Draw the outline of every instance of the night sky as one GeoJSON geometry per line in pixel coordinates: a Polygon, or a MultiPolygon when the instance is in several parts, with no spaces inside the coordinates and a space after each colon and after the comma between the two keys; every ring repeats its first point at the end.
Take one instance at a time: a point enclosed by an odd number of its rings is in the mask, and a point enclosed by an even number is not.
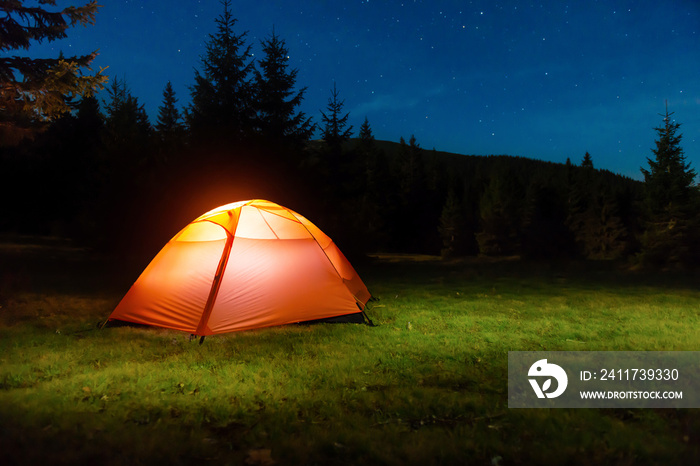
{"type": "MultiPolygon", "coordinates": [[[[377,139],[396,141],[415,135],[422,148],[469,154],[509,154],[564,163],[567,157],[578,164],[587,150],[592,154],[594,165],[641,180],[640,167],[647,165],[666,100],[684,135],[682,146],[691,165],[700,172],[700,0],[511,1],[361,1],[298,1],[234,0],[231,12],[238,21],[234,32],[245,32],[257,59],[261,54],[260,40],[269,36],[273,28],[287,43],[291,66],[299,70],[297,85],[309,87],[302,109],[318,123],[335,81],[356,133],[366,115],[377,139]]],[[[96,26],[71,28],[68,40],[32,47],[32,55],[56,56],[60,49],[68,56],[100,50],[93,66],[108,66],[107,75],[124,78],[155,124],[164,86],[171,80],[181,105],[189,104],[191,87],[209,34],[216,30],[215,19],[223,10],[219,1],[109,1],[99,10],[96,26]]]]}

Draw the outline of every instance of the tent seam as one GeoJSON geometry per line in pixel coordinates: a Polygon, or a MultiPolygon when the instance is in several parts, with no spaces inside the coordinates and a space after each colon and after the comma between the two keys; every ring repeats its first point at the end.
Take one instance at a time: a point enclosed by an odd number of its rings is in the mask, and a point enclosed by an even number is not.
{"type": "MultiPolygon", "coordinates": [[[[227,241],[225,245],[215,273],[215,280],[210,290],[209,296],[205,305],[201,319],[197,327],[197,332],[201,330],[204,331],[208,325],[209,320],[217,299],[218,298],[218,294],[223,277],[228,265],[228,262],[235,238],[235,232],[240,221],[241,210],[243,206],[238,209],[238,214],[235,226],[234,231],[230,232],[222,226],[227,234],[227,241]],[[216,281],[216,272],[218,272],[221,266],[221,271],[216,281]]],[[[227,213],[232,217],[231,210],[227,213]]]]}
{"type": "MultiPolygon", "coordinates": [[[[361,311],[364,311],[365,306],[362,302],[348,287],[345,283],[346,281],[337,269],[335,265],[326,252],[325,248],[322,247],[315,236],[308,228],[296,215],[292,210],[286,209],[306,230],[321,250],[333,269],[341,280],[343,284],[353,298],[359,306],[361,311]]],[[[329,237],[332,245],[335,242],[329,237]]]]}
{"type": "Polygon", "coordinates": [[[280,240],[281,239],[277,234],[269,223],[262,214],[261,210],[263,210],[263,209],[256,207],[255,207],[258,213],[262,219],[268,227],[276,239],[280,240]]]}

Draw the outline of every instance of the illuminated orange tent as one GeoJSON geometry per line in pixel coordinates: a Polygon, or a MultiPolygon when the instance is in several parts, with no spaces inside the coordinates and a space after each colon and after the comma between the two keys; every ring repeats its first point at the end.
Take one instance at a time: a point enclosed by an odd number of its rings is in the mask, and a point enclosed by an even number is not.
{"type": "Polygon", "coordinates": [[[221,206],[195,219],[169,241],[142,273],[112,313],[109,319],[176,329],[200,336],[357,314],[361,316],[371,295],[354,269],[330,238],[312,223],[296,212],[266,200],[248,200],[221,206]]]}

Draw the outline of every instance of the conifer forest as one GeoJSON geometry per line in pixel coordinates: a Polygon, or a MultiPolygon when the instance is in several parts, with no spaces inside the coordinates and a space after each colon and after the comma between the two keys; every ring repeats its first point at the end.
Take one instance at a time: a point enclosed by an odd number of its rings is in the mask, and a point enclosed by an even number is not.
{"type": "MultiPolygon", "coordinates": [[[[202,213],[221,204],[249,198],[266,198],[299,211],[329,234],[350,257],[378,251],[435,254],[448,258],[473,255],[516,256],[534,260],[587,259],[615,259],[646,267],[671,268],[695,266],[700,256],[700,196],[693,169],[683,156],[681,124],[672,119],[672,108],[659,116],[655,140],[642,141],[642,146],[654,147],[639,164],[645,181],[638,181],[596,168],[595,154],[583,153],[580,159],[561,164],[505,155],[458,155],[425,148],[410,134],[396,142],[375,140],[370,120],[357,129],[349,125],[342,88],[330,87],[327,106],[314,116],[299,111],[308,90],[288,65],[286,40],[274,32],[261,42],[263,56],[252,59],[247,35],[237,33],[237,20],[230,11],[230,2],[224,2],[223,12],[216,20],[217,32],[209,36],[201,62],[195,64],[190,96],[176,96],[170,83],[163,83],[162,103],[157,115],[148,115],[125,78],[98,76],[104,89],[97,94],[69,88],[60,96],[65,108],[42,119],[13,117],[8,106],[4,114],[0,163],[2,211],[0,232],[34,235],[58,235],[104,252],[142,254],[150,257],[183,226],[202,213]]],[[[14,64],[6,59],[2,78],[14,64]]]]}

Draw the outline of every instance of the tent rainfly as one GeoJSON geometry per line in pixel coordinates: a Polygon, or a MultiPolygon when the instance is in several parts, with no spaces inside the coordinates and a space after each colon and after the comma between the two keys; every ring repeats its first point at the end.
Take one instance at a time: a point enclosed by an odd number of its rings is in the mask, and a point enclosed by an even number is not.
{"type": "Polygon", "coordinates": [[[352,315],[362,318],[371,295],[354,269],[332,240],[311,222],[296,212],[266,200],[248,200],[225,205],[210,211],[191,222],[168,242],[142,273],[112,313],[108,319],[175,329],[202,336],[352,315]]]}

